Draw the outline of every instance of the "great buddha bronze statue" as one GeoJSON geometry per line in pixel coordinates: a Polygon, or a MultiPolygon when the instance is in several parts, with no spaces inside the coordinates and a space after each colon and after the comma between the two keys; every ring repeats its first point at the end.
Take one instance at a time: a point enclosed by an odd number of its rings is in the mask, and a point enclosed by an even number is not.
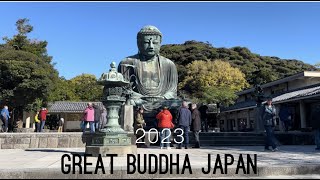
{"type": "Polygon", "coordinates": [[[164,101],[177,98],[177,92],[178,76],[175,64],[170,60],[164,57],[159,54],[162,40],[162,34],[156,27],[148,25],[142,28],[137,35],[137,43],[139,51],[138,54],[127,57],[121,61],[118,67],[118,72],[122,73],[125,79],[129,80],[131,84],[131,95],[129,99],[130,104],[134,106],[143,106],[148,111],[157,108],[164,101]]]}

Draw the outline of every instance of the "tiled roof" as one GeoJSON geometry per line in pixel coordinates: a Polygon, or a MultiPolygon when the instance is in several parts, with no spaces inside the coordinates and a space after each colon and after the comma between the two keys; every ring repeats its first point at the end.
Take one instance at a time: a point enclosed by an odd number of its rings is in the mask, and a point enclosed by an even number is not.
{"type": "Polygon", "coordinates": [[[223,108],[221,108],[221,112],[235,110],[240,110],[240,109],[249,107],[256,106],[256,101],[252,100],[248,100],[250,101],[245,101],[237,103],[231,106],[223,108]]]}
{"type": "MultiPolygon", "coordinates": [[[[272,98],[273,103],[279,103],[282,101],[289,100],[293,100],[297,98],[305,97],[310,96],[317,94],[320,94],[320,84],[315,84],[317,85],[314,85],[302,88],[287,92],[285,92],[276,96],[272,98]]],[[[249,100],[251,101],[246,101],[237,103],[231,106],[221,109],[221,112],[236,110],[239,110],[243,108],[255,107],[256,106],[256,102],[253,100],[249,100]]]]}
{"type": "MultiPolygon", "coordinates": [[[[59,101],[55,101],[57,102],[49,103],[48,105],[48,109],[49,113],[80,113],[84,111],[87,106],[87,103],[89,102],[77,102],[59,101]]],[[[103,108],[103,106],[102,102],[91,102],[97,105],[101,108],[103,108]]]]}
{"type": "Polygon", "coordinates": [[[286,93],[273,98],[273,102],[277,102],[286,100],[296,98],[308,96],[314,95],[320,93],[320,86],[316,86],[316,87],[304,89],[291,92],[286,93]]]}

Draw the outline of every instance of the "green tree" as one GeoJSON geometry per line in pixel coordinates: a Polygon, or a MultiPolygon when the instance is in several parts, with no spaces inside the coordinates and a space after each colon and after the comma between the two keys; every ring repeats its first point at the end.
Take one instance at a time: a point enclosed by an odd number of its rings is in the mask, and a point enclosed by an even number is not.
{"type": "Polygon", "coordinates": [[[100,101],[102,96],[103,90],[103,86],[99,85],[98,84],[95,75],[87,74],[82,74],[80,75],[75,77],[70,80],[70,84],[74,87],[74,91],[77,98],[78,98],[82,101],[100,101]]]}
{"type": "Polygon", "coordinates": [[[30,25],[28,19],[20,19],[16,22],[17,34],[11,38],[3,37],[5,43],[0,45],[0,99],[14,111],[15,121],[17,117],[21,118],[23,110],[31,111],[38,110],[40,106],[47,104],[48,96],[53,89],[55,89],[55,83],[58,78],[58,73],[53,64],[51,64],[52,57],[48,56],[46,47],[48,42],[28,39],[27,34],[33,31],[33,26],[30,25]]]}
{"type": "Polygon", "coordinates": [[[231,104],[234,104],[234,101],[237,97],[238,96],[234,93],[236,92],[232,90],[228,87],[226,86],[216,87],[212,86],[210,87],[205,87],[203,93],[201,100],[207,103],[218,103],[224,106],[227,106],[231,104]]]}
{"type": "Polygon", "coordinates": [[[52,59],[52,57],[47,55],[47,41],[40,41],[36,39],[28,39],[27,34],[33,31],[33,27],[29,23],[29,19],[25,18],[23,19],[19,19],[16,23],[16,25],[18,33],[11,38],[5,37],[3,39],[5,42],[5,46],[8,48],[14,48],[14,49],[32,53],[36,55],[42,59],[40,60],[47,62],[47,63],[51,63],[52,59]]]}
{"type": "Polygon", "coordinates": [[[169,44],[161,46],[161,54],[166,57],[174,61],[177,67],[178,72],[179,76],[179,82],[183,82],[187,74],[185,66],[191,63],[200,59],[203,60],[209,60],[222,59],[228,61],[231,65],[233,67],[239,68],[245,75],[247,81],[252,87],[254,84],[254,80],[264,83],[272,81],[303,71],[309,71],[318,70],[316,67],[298,60],[292,59],[281,59],[277,57],[271,56],[261,56],[257,54],[251,52],[248,48],[244,47],[237,46],[232,48],[219,48],[213,47],[210,43],[206,43],[192,40],[194,41],[187,41],[182,44],[169,44]]]}
{"type": "Polygon", "coordinates": [[[67,80],[63,77],[61,77],[56,80],[57,82],[55,83],[56,85],[54,90],[49,94],[48,101],[52,102],[57,101],[80,101],[80,97],[76,95],[75,89],[75,85],[68,80],[67,80]]]}
{"type": "Polygon", "coordinates": [[[179,83],[179,88],[186,91],[190,93],[196,98],[203,100],[203,101],[217,103],[228,104],[232,103],[236,96],[232,95],[237,91],[239,91],[249,86],[245,78],[245,75],[237,68],[233,68],[228,62],[220,60],[216,60],[214,61],[195,61],[190,64],[186,66],[187,74],[183,82],[179,83]]]}
{"type": "Polygon", "coordinates": [[[54,87],[53,81],[58,75],[57,71],[52,67],[54,66],[43,61],[37,56],[29,52],[25,52],[20,50],[7,50],[0,49],[0,79],[1,77],[0,85],[1,89],[0,94],[1,99],[6,100],[11,107],[20,107],[26,110],[33,105],[29,105],[35,103],[37,98],[41,99],[46,101],[49,93],[54,87]]]}

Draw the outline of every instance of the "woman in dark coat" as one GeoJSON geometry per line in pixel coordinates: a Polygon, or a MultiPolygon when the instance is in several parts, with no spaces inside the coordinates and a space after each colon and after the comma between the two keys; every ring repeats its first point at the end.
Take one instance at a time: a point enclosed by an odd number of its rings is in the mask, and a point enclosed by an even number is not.
{"type": "Polygon", "coordinates": [[[201,125],[201,116],[196,104],[192,104],[192,124],[193,132],[195,139],[196,142],[194,148],[200,148],[199,131],[200,133],[201,125]]]}

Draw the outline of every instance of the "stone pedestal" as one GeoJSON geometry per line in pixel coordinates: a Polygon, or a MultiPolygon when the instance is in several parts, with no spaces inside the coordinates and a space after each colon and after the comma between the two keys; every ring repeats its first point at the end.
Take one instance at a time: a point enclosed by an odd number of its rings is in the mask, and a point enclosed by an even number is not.
{"type": "Polygon", "coordinates": [[[86,146],[86,154],[92,154],[92,156],[97,157],[100,153],[102,157],[103,156],[106,156],[106,154],[116,154],[119,156],[125,156],[128,154],[132,154],[136,155],[137,153],[137,146],[135,145],[132,145],[128,146],[86,146]]]}
{"type": "Polygon", "coordinates": [[[118,156],[123,156],[126,154],[136,154],[137,150],[136,149],[136,145],[132,145],[132,141],[131,138],[128,133],[124,132],[123,133],[115,132],[117,133],[109,132],[100,132],[102,131],[98,132],[93,135],[91,140],[87,143],[85,152],[88,154],[92,154],[95,157],[101,154],[101,156],[106,156],[106,154],[118,154],[118,156]]]}

